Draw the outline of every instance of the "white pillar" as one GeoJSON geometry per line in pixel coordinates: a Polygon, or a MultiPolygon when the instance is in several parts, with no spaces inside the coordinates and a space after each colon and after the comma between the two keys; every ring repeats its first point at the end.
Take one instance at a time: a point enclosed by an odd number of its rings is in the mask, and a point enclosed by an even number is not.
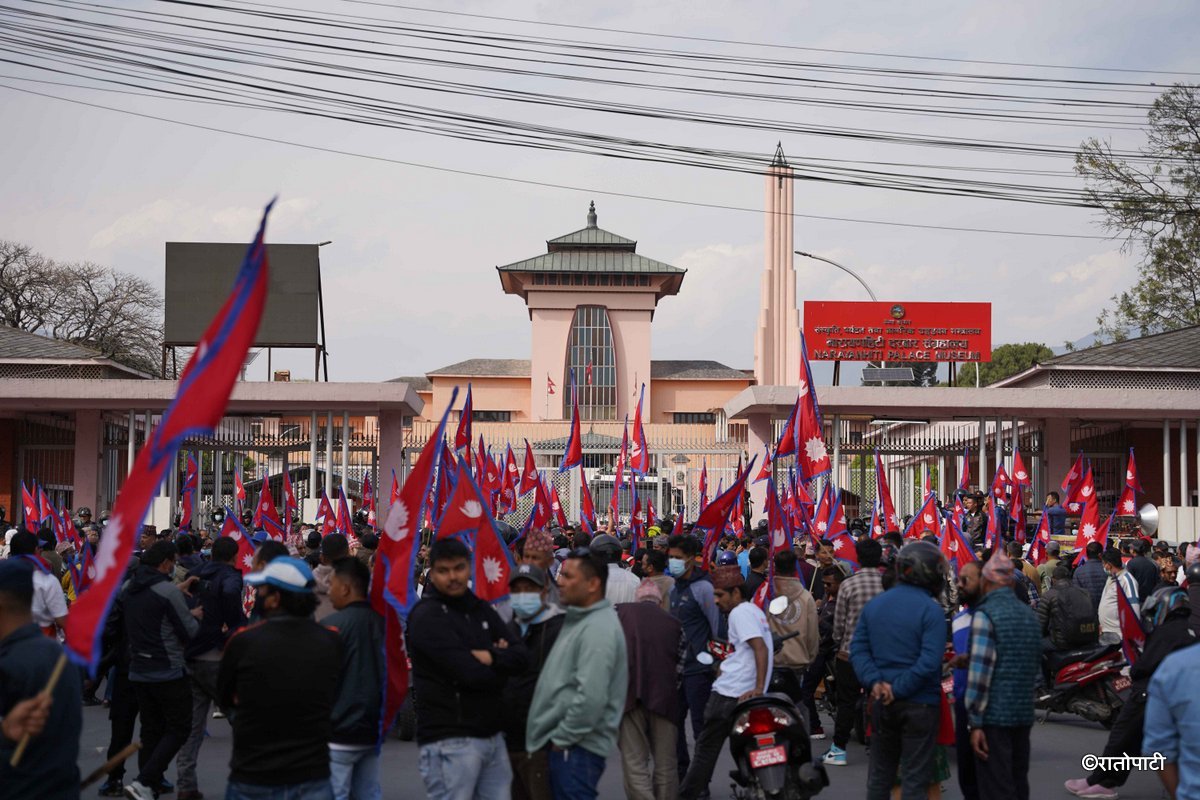
{"type": "Polygon", "coordinates": [[[341,455],[342,473],[341,484],[344,488],[348,486],[348,471],[349,463],[348,459],[349,451],[349,413],[344,411],[342,417],[342,436],[341,455]]]}
{"type": "Polygon", "coordinates": [[[1164,418],[1163,425],[1162,451],[1163,465],[1163,506],[1171,506],[1171,473],[1170,450],[1170,421],[1164,418]]]}
{"type": "Polygon", "coordinates": [[[135,459],[136,421],[136,412],[130,409],[128,419],[127,465],[127,474],[132,471],[133,464],[135,459]]]}
{"type": "Polygon", "coordinates": [[[980,417],[978,425],[978,433],[979,437],[978,448],[978,472],[977,485],[982,488],[985,485],[987,469],[987,444],[986,440],[987,426],[985,417],[980,417]]]}
{"type": "Polygon", "coordinates": [[[1003,437],[1003,418],[997,417],[995,421],[995,435],[994,439],[995,459],[996,469],[999,469],[1004,462],[1003,437]]]}
{"type": "Polygon", "coordinates": [[[841,475],[841,460],[840,456],[841,448],[841,444],[840,415],[834,414],[833,419],[832,442],[832,476],[836,486],[840,487],[843,486],[841,475]]]}
{"type": "Polygon", "coordinates": [[[1179,461],[1180,483],[1180,506],[1185,507],[1189,506],[1188,479],[1188,460],[1187,445],[1188,423],[1186,419],[1180,419],[1180,426],[1179,447],[1180,445],[1179,461]]]}
{"type": "Polygon", "coordinates": [[[308,489],[309,499],[319,499],[319,494],[317,484],[317,439],[319,427],[317,412],[312,411],[310,421],[310,463],[308,489]]]}
{"type": "Polygon", "coordinates": [[[333,495],[333,427],[333,416],[332,411],[327,411],[326,418],[325,477],[325,490],[327,495],[333,495]]]}

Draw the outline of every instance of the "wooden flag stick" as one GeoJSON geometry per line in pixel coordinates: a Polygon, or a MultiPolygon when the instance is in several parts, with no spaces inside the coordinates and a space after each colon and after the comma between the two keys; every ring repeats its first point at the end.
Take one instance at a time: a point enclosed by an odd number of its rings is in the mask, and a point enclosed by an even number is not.
{"type": "Polygon", "coordinates": [[[141,742],[136,742],[127,746],[117,754],[87,776],[81,783],[81,789],[86,788],[98,781],[135,753],[141,748],[141,742]]]}
{"type": "MultiPolygon", "coordinates": [[[[38,695],[50,697],[67,664],[67,657],[64,652],[59,658],[44,688],[38,695]]],[[[19,742],[10,760],[10,767],[15,768],[19,765],[31,737],[27,732],[19,742]]]]}

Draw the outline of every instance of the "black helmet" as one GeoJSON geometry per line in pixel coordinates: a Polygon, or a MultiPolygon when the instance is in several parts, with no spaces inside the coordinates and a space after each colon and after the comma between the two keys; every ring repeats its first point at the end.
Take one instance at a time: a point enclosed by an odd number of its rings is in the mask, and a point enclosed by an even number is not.
{"type": "Polygon", "coordinates": [[[1194,561],[1185,571],[1185,577],[1188,582],[1189,586],[1200,586],[1200,561],[1194,561]]]}
{"type": "Polygon", "coordinates": [[[1188,592],[1180,587],[1176,586],[1164,586],[1154,590],[1141,605],[1141,619],[1143,630],[1147,636],[1167,619],[1178,614],[1185,616],[1190,615],[1190,605],[1188,592]]]}
{"type": "Polygon", "coordinates": [[[902,546],[896,559],[897,576],[899,580],[926,590],[932,595],[940,594],[945,584],[947,564],[937,546],[925,541],[914,541],[902,546]]]}
{"type": "Polygon", "coordinates": [[[606,563],[617,563],[621,557],[623,551],[619,540],[614,536],[607,534],[599,534],[590,541],[589,546],[591,553],[596,556],[602,561],[606,563]]]}

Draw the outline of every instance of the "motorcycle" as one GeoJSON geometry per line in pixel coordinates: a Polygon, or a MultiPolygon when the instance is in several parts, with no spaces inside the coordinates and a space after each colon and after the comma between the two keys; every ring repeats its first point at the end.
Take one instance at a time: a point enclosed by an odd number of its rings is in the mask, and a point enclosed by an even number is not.
{"type": "Polygon", "coordinates": [[[1102,645],[1050,654],[1047,665],[1054,678],[1054,685],[1036,700],[1035,707],[1049,712],[1072,713],[1110,729],[1129,694],[1131,679],[1121,672],[1126,664],[1118,644],[1102,645]]]}
{"type": "MultiPolygon", "coordinates": [[[[788,695],[768,688],[768,693],[742,701],[735,708],[729,735],[729,747],[736,767],[729,773],[734,783],[732,787],[734,800],[807,800],[820,792],[829,782],[824,766],[813,759],[808,728],[800,711],[788,695]]],[[[788,605],[787,597],[774,598],[769,606],[770,614],[777,616],[783,614],[788,605]]],[[[774,652],[778,652],[784,641],[799,634],[794,633],[783,636],[772,635],[774,652]]],[[[712,652],[702,652],[696,658],[702,663],[711,664],[716,660],[712,652]]],[[[719,647],[710,649],[720,653],[719,647]]]]}

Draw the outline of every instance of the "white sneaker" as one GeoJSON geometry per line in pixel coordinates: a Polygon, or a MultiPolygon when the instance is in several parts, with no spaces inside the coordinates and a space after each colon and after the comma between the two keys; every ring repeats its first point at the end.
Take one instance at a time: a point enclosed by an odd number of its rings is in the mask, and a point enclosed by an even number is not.
{"type": "Polygon", "coordinates": [[[135,781],[130,784],[126,785],[124,789],[125,795],[133,800],[156,800],[156,794],[149,788],[137,781],[135,781]]]}

